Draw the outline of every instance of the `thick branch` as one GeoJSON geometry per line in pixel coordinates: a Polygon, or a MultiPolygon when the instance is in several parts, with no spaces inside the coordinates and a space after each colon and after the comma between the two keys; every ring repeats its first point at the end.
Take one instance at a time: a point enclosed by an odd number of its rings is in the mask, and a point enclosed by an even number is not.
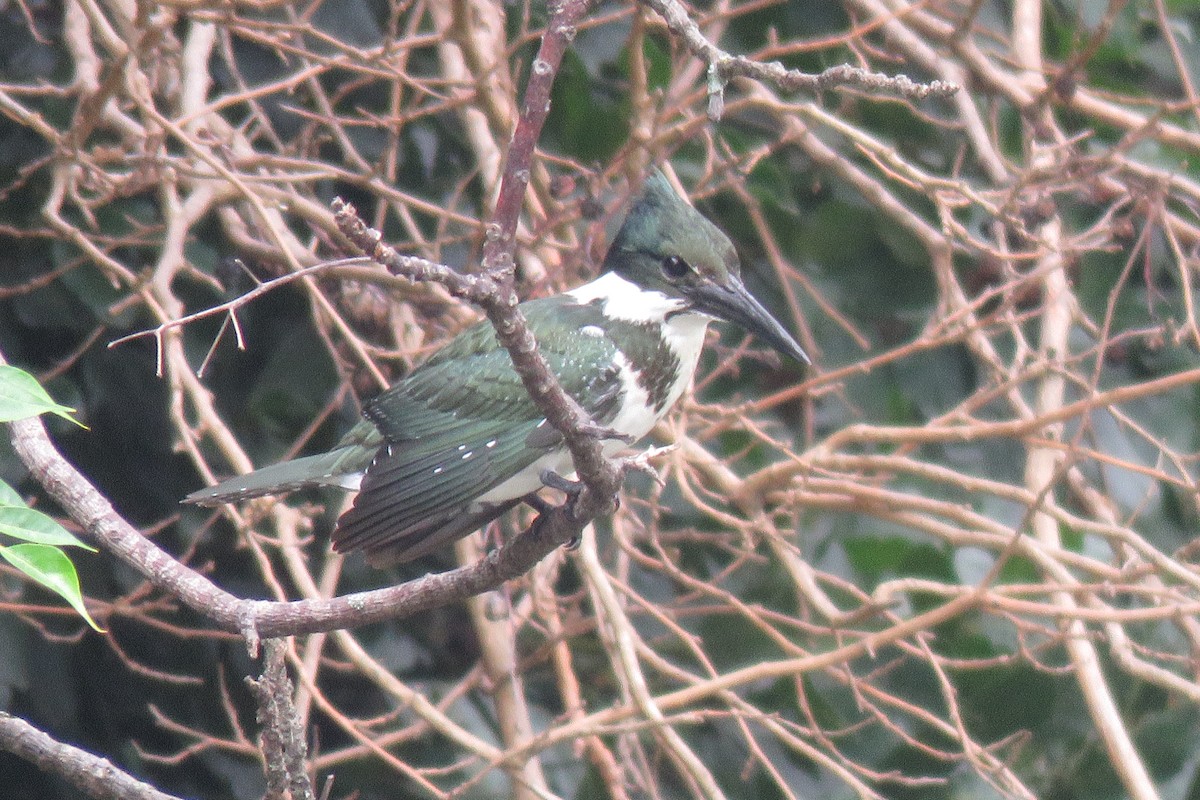
{"type": "Polygon", "coordinates": [[[175,796],[164,793],[118,769],[110,762],[76,747],[58,741],[24,720],[0,711],[0,748],[34,764],[44,771],[60,776],[81,791],[98,800],[179,800],[175,796]]]}

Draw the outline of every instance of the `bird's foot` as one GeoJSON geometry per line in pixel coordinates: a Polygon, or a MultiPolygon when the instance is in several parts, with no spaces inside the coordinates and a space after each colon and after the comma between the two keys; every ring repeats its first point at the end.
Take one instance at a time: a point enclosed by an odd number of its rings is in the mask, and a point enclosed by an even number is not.
{"type": "MultiPolygon", "coordinates": [[[[579,518],[575,507],[580,497],[586,488],[586,484],[581,481],[568,479],[550,469],[545,469],[540,474],[540,479],[545,486],[562,492],[567,495],[567,509],[573,518],[579,518]]],[[[563,545],[567,550],[572,551],[578,549],[581,539],[577,536],[563,545]]],[[[619,497],[613,497],[614,509],[619,507],[619,497]]],[[[539,498],[538,502],[545,503],[539,498]]]]}
{"type": "MultiPolygon", "coordinates": [[[[562,492],[568,496],[568,503],[575,503],[587,487],[583,481],[567,479],[550,469],[544,469],[540,474],[540,479],[545,486],[562,492]]],[[[619,508],[619,498],[614,497],[614,502],[619,508]]]]}
{"type": "Polygon", "coordinates": [[[618,440],[627,444],[631,444],[636,441],[636,438],[610,427],[597,424],[591,421],[582,423],[579,427],[580,432],[593,437],[600,441],[611,440],[618,440]]]}
{"type": "MultiPolygon", "coordinates": [[[[541,480],[547,487],[557,489],[568,495],[567,503],[572,506],[582,492],[584,485],[581,481],[572,481],[561,476],[551,470],[547,469],[541,473],[541,480]]],[[[534,526],[541,525],[549,513],[557,507],[539,495],[535,492],[524,497],[523,501],[539,513],[534,522],[534,526]]],[[[581,545],[581,536],[574,536],[562,545],[567,551],[574,551],[581,545]]],[[[574,517],[574,509],[568,510],[574,517]]]]}
{"type": "Polygon", "coordinates": [[[627,471],[640,472],[649,476],[662,488],[666,485],[664,480],[658,471],[649,461],[670,452],[676,449],[677,445],[671,444],[661,447],[649,447],[645,451],[621,460],[622,468],[627,471]]]}
{"type": "Polygon", "coordinates": [[[581,481],[566,478],[551,469],[547,468],[542,471],[539,476],[542,483],[548,487],[562,492],[570,498],[575,499],[581,494],[586,485],[581,481]]]}
{"type": "Polygon", "coordinates": [[[554,508],[553,504],[549,502],[535,492],[524,497],[523,501],[537,512],[540,516],[548,513],[554,508]]]}

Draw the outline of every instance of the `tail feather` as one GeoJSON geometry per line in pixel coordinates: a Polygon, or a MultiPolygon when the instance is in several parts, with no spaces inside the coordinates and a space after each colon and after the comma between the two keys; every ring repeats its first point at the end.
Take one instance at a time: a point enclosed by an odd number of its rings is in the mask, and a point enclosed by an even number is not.
{"type": "Polygon", "coordinates": [[[184,502],[205,506],[211,506],[319,486],[334,486],[346,489],[357,490],[365,465],[356,465],[353,448],[340,448],[330,452],[296,459],[268,466],[243,475],[232,477],[213,486],[196,491],[186,496],[184,502]]]}

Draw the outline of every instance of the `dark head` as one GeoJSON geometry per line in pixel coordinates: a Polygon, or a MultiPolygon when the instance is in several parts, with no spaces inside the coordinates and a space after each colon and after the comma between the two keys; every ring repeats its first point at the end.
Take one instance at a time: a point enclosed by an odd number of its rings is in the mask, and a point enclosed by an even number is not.
{"type": "Polygon", "coordinates": [[[746,289],[741,280],[738,256],[729,238],[677,194],[663,174],[656,168],[646,181],[642,194],[634,203],[607,254],[603,267],[640,286],[686,300],[690,310],[735,323],[801,363],[808,364],[810,360],[797,342],[746,289]]]}

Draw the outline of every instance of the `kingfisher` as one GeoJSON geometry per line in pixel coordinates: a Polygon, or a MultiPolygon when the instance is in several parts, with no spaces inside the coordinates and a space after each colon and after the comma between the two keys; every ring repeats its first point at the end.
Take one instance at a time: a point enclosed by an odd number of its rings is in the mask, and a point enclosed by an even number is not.
{"type": "MultiPolygon", "coordinates": [[[[538,492],[552,475],[570,480],[575,471],[562,435],[548,423],[528,394],[489,324],[485,319],[459,334],[421,365],[364,405],[364,418],[330,451],[269,466],[190,494],[186,502],[215,505],[322,485],[357,491],[351,508],[341,515],[331,536],[335,551],[365,551],[369,564],[385,566],[424,556],[476,530],[538,492]]],[[[679,399],[692,380],[711,320],[734,322],[801,364],[811,363],[801,346],[743,285],[738,256],[729,238],[681,197],[659,170],[652,172],[607,251],[599,278],[565,293],[523,302],[520,306],[542,354],[563,388],[612,437],[601,444],[607,457],[645,436],[679,399]]]]}

